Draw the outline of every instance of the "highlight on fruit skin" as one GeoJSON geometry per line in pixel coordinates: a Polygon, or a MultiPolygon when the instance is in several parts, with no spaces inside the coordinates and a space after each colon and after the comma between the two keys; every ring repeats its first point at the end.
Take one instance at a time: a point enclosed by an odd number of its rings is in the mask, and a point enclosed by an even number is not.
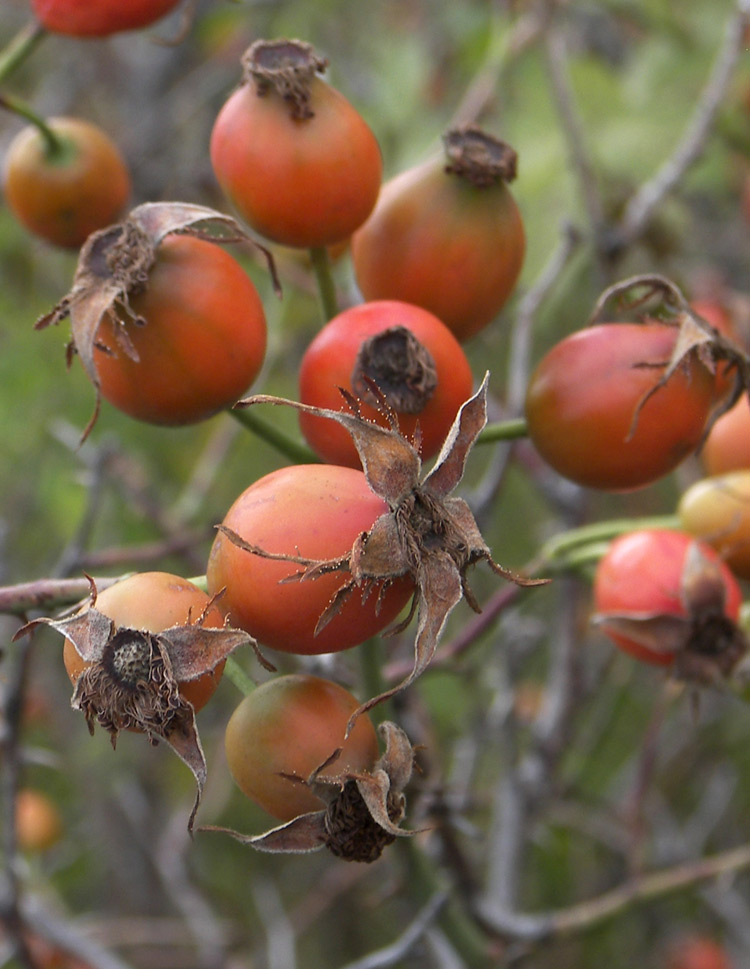
{"type": "Polygon", "coordinates": [[[184,0],[31,0],[32,8],[39,23],[51,32],[81,38],[101,38],[120,32],[140,29],[155,23],[180,4],[184,0]]]}

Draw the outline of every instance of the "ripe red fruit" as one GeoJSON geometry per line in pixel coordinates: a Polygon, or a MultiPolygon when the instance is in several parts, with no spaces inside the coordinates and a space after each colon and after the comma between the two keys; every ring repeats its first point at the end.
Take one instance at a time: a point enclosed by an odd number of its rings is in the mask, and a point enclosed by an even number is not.
{"type": "MultiPolygon", "coordinates": [[[[473,377],[470,365],[461,347],[449,329],[435,316],[422,308],[399,301],[384,300],[356,305],[339,314],[322,329],[307,348],[300,367],[299,388],[302,403],[333,410],[346,410],[347,406],[340,392],[342,388],[362,400],[361,411],[363,417],[387,427],[386,417],[374,406],[377,400],[367,379],[374,380],[389,405],[397,412],[401,433],[412,439],[418,426],[421,437],[420,455],[424,460],[437,453],[449,431],[459,409],[472,393],[473,377]]],[[[300,427],[310,446],[326,461],[356,467],[362,466],[349,431],[332,420],[299,413],[300,427]]]]}
{"type": "Polygon", "coordinates": [[[178,5],[182,0],[31,0],[35,16],[46,29],[52,32],[80,37],[102,37],[118,32],[141,28],[152,24],[178,5]]]}
{"type": "Polygon", "coordinates": [[[521,215],[506,183],[515,176],[516,155],[508,146],[473,127],[446,134],[447,157],[435,157],[390,179],[383,187],[373,214],[352,238],[352,258],[357,282],[366,300],[396,299],[419,305],[435,314],[462,342],[477,333],[494,319],[512,292],[522,268],[525,252],[525,237],[521,215]]]}
{"type": "Polygon", "coordinates": [[[745,645],[736,628],[742,597],[737,581],[713,549],[684,532],[661,529],[648,529],[627,533],[615,539],[597,565],[593,587],[594,607],[598,624],[619,648],[645,662],[665,666],[676,665],[688,678],[699,679],[707,669],[728,673],[745,645]]]}
{"type": "Polygon", "coordinates": [[[53,244],[77,249],[91,233],[114,222],[127,203],[131,188],[129,172],[117,146],[98,126],[79,118],[50,118],[47,123],[58,140],[52,147],[36,126],[30,125],[21,130],[9,146],[4,165],[4,190],[7,203],[14,215],[29,231],[53,244]]]}
{"type": "MultiPolygon", "coordinates": [[[[316,576],[313,581],[288,581],[288,577],[302,572],[300,566],[290,561],[269,559],[241,549],[221,531],[214,541],[206,572],[209,593],[226,589],[218,603],[235,626],[245,630],[266,646],[290,653],[313,654],[343,650],[361,643],[392,623],[413,592],[413,584],[403,577],[385,585],[383,599],[373,590],[364,602],[360,590],[354,590],[325,626],[316,633],[316,624],[341,586],[341,576],[334,571],[316,576]]],[[[370,529],[377,518],[388,510],[387,504],[372,492],[362,471],[333,465],[299,465],[282,468],[261,478],[242,493],[228,511],[222,524],[240,536],[244,541],[267,552],[320,560],[347,556],[356,538],[370,529]]]]}
{"type": "Polygon", "coordinates": [[[97,332],[97,342],[109,348],[113,353],[98,352],[96,366],[102,396],[132,417],[159,425],[181,425],[200,421],[233,404],[247,389],[262,367],[266,344],[266,324],[263,306],[257,290],[240,264],[217,244],[185,235],[170,235],[162,241],[143,292],[130,298],[131,309],[145,320],[144,325],[128,327],[128,335],[135,355],[127,352],[118,336],[122,324],[105,315],[97,332]]]}
{"type": "Polygon", "coordinates": [[[728,411],[718,418],[712,427],[700,452],[700,457],[707,474],[713,476],[735,471],[750,469],[750,402],[744,393],[739,401],[728,411]]]}
{"type": "Polygon", "coordinates": [[[543,458],[562,475],[584,486],[614,491],[626,491],[648,485],[675,468],[699,444],[714,397],[714,375],[694,356],[643,402],[662,377],[663,367],[648,364],[661,364],[670,359],[679,329],[660,324],[606,323],[582,329],[559,342],[543,358],[532,375],[527,389],[526,408],[529,436],[543,458]]]}
{"type": "Polygon", "coordinates": [[[303,784],[290,780],[288,774],[303,782],[340,747],[341,755],[322,773],[323,777],[370,770],[379,756],[379,746],[374,727],[366,714],[358,717],[349,736],[344,740],[348,720],[360,704],[355,697],[336,683],[306,674],[293,674],[275,678],[259,686],[241,702],[232,715],[226,728],[225,747],[229,769],[242,792],[279,820],[286,821],[311,811],[321,810],[323,803],[303,784]]]}
{"type": "Polygon", "coordinates": [[[364,222],[376,202],[383,170],[378,142],[363,118],[340,92],[314,75],[326,65],[308,46],[296,41],[259,41],[243,56],[243,84],[227,99],[216,120],[210,140],[210,159],[219,184],[242,218],[263,237],[290,247],[321,247],[342,241],[364,222]]]}

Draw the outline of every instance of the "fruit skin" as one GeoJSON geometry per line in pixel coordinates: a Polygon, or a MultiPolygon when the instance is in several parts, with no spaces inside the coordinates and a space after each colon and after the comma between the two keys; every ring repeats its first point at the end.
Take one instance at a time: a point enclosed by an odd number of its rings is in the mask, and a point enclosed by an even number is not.
{"type": "Polygon", "coordinates": [[[750,403],[745,393],[739,401],[728,411],[718,418],[709,432],[700,454],[702,465],[709,476],[721,475],[727,472],[750,469],[750,403]]]}
{"type": "Polygon", "coordinates": [[[61,247],[78,248],[91,233],[114,222],[127,203],[131,190],[130,174],[119,149],[106,133],[96,125],[78,118],[56,117],[48,120],[48,125],[60,141],[59,151],[51,151],[39,129],[33,125],[26,126],[15,136],[8,149],[4,165],[4,191],[7,204],[17,219],[33,234],[61,247]]]}
{"type": "Polygon", "coordinates": [[[510,191],[504,182],[481,188],[445,171],[445,161],[437,156],[388,180],[383,186],[372,216],[352,237],[351,250],[356,280],[365,300],[394,299],[423,306],[445,323],[462,343],[491,323],[510,295],[521,272],[525,253],[525,236],[521,215],[510,191]]]}
{"type": "Polygon", "coordinates": [[[342,754],[321,776],[335,776],[348,771],[359,772],[370,770],[379,756],[377,734],[367,714],[358,717],[348,738],[344,740],[347,721],[360,704],[354,696],[335,683],[308,674],[291,674],[273,679],[261,685],[243,700],[233,713],[226,728],[225,747],[229,769],[242,792],[279,820],[288,821],[301,814],[322,809],[324,804],[305,787],[280,775],[291,774],[305,781],[337,748],[342,747],[342,754]]]}
{"type": "Polygon", "coordinates": [[[710,545],[719,553],[736,576],[745,579],[750,578],[750,469],[728,473],[699,480],[686,490],[679,500],[677,512],[682,528],[686,531],[710,545]]]}
{"type": "Polygon", "coordinates": [[[253,284],[237,261],[216,244],[184,235],[168,235],[159,247],[144,292],[129,299],[132,310],[146,320],[145,326],[127,324],[127,333],[139,359],[133,359],[118,343],[112,318],[104,318],[97,332],[97,341],[114,350],[113,354],[99,352],[95,360],[102,396],[133,418],[160,425],[183,425],[203,420],[234,403],[247,390],[262,366],[266,345],[266,322],[262,302],[253,284]]]}
{"type": "Polygon", "coordinates": [[[580,330],[561,340],[541,359],[529,381],[526,399],[526,415],[530,438],[542,457],[561,475],[584,486],[611,491],[627,491],[646,486],[674,469],[700,442],[713,398],[714,377],[697,359],[692,362],[688,373],[679,368],[642,406],[632,435],[632,425],[640,400],[660,380],[663,370],[639,365],[669,360],[678,330],[668,326],[628,323],[606,323],[580,330]]]}
{"type": "MultiPolygon", "coordinates": [[[[614,539],[605,555],[598,562],[593,585],[594,610],[601,615],[611,614],[634,615],[647,613],[684,616],[686,611],[681,595],[681,586],[686,555],[694,537],[684,532],[664,529],[646,529],[627,533],[614,539]]],[[[623,635],[608,631],[604,622],[602,627],[619,648],[640,660],[654,665],[669,666],[674,662],[676,654],[656,652],[623,635]]],[[[741,591],[732,573],[711,548],[701,544],[701,551],[712,562],[718,562],[726,590],[725,614],[733,621],[737,621],[742,600],[741,591]]]]}
{"type": "Polygon", "coordinates": [[[665,969],[732,969],[727,953],[721,945],[710,937],[695,934],[687,936],[672,944],[668,949],[666,954],[665,969]]]}
{"type": "MultiPolygon", "coordinates": [[[[182,577],[168,573],[155,571],[135,574],[115,583],[98,593],[94,607],[113,621],[116,626],[155,633],[177,626],[197,621],[210,601],[210,596],[182,577]]],[[[180,693],[198,712],[208,701],[219,685],[225,664],[221,662],[214,668],[196,679],[179,684],[180,693]]],[[[63,654],[64,664],[73,685],[87,665],[70,641],[66,639],[63,654]]],[[[224,624],[224,614],[212,604],[203,622],[207,628],[221,628],[224,624]]]]}
{"type": "Polygon", "coordinates": [[[290,247],[323,247],[345,240],[365,221],[377,200],[382,174],[382,159],[376,138],[364,119],[341,93],[317,77],[311,79],[311,118],[292,119],[283,99],[272,90],[259,97],[254,81],[242,85],[227,100],[216,119],[210,139],[210,158],[217,181],[242,218],[263,237],[290,247]]]}
{"type": "MultiPolygon", "coordinates": [[[[460,407],[472,395],[473,377],[470,365],[460,345],[451,332],[437,317],[420,307],[398,301],[384,300],[354,306],[337,315],[318,334],[309,345],[302,359],[299,377],[300,400],[304,403],[335,410],[347,410],[338,388],[343,388],[353,393],[352,374],[362,342],[391,327],[400,326],[409,330],[428,351],[434,360],[437,379],[435,391],[422,410],[414,415],[398,413],[400,431],[411,438],[418,423],[422,438],[420,455],[424,460],[438,452],[460,407]]],[[[301,413],[299,419],[302,432],[310,446],[326,461],[358,468],[362,465],[348,431],[333,421],[301,413]]],[[[363,402],[361,415],[386,427],[388,421],[373,407],[363,402]]]]}
{"type": "MultiPolygon", "coordinates": [[[[335,617],[315,636],[315,625],[342,582],[341,573],[329,573],[304,582],[280,582],[301,569],[292,562],[270,560],[239,548],[220,532],[212,545],[206,572],[209,593],[226,589],[219,603],[233,626],[247,631],[265,646],[291,653],[312,654],[339,651],[364,642],[394,620],[414,590],[409,580],[399,579],[389,588],[377,613],[377,594],[373,594],[363,603],[356,589],[335,617]]],[[[258,480],[238,497],[222,521],[246,541],[269,552],[303,556],[317,560],[348,555],[355,539],[389,508],[371,491],[361,470],[331,465],[295,465],[279,469],[258,480]]]]}
{"type": "Polygon", "coordinates": [[[117,32],[142,28],[158,20],[179,4],[182,0],[32,0],[32,6],[35,16],[44,27],[51,32],[79,37],[102,37],[117,32]]]}
{"type": "Polygon", "coordinates": [[[15,797],[15,815],[16,835],[20,849],[29,852],[43,852],[54,846],[61,838],[63,831],[62,819],[56,806],[46,794],[33,788],[20,788],[15,797]]]}

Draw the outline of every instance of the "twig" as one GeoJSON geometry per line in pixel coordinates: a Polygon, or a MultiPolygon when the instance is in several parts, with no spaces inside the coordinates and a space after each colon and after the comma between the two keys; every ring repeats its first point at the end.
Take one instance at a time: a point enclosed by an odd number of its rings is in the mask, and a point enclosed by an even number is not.
{"type": "Polygon", "coordinates": [[[746,0],[738,0],[737,7],[726,27],[723,40],[707,82],[681,139],[674,151],[652,178],[641,186],[627,203],[621,225],[616,233],[616,249],[622,249],[633,243],[644,232],[655,209],[674,188],[702,153],[744,46],[744,33],[750,26],[750,6],[746,0]]]}
{"type": "Polygon", "coordinates": [[[750,845],[745,845],[707,857],[688,862],[630,879],[613,889],[589,900],[572,906],[536,914],[520,913],[498,907],[489,900],[481,906],[480,915],[487,928],[509,939],[533,941],[560,937],[592,928],[609,918],[622,913],[633,905],[644,903],[675,892],[697,886],[704,881],[724,875],[737,873],[750,867],[750,845]]]}
{"type": "Polygon", "coordinates": [[[393,966],[406,957],[432,923],[447,899],[447,893],[438,890],[427,902],[404,932],[393,943],[366,956],[346,964],[342,969],[381,969],[381,967],[393,966]]]}
{"type": "MultiPolygon", "coordinates": [[[[70,578],[60,579],[47,578],[0,588],[0,613],[22,616],[28,612],[39,609],[50,610],[74,604],[87,597],[90,591],[90,585],[87,578],[70,578]]],[[[96,587],[100,591],[120,580],[123,576],[115,577],[99,577],[95,579],[96,587]]]]}

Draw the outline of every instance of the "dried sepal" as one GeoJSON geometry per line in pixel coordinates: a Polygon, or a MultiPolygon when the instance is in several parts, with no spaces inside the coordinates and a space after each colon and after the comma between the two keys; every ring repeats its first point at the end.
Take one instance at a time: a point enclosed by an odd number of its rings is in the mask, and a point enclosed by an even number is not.
{"type": "Polygon", "coordinates": [[[52,310],[37,321],[35,329],[57,324],[69,317],[71,324],[71,339],[66,351],[68,363],[78,354],[96,393],[95,410],[83,434],[83,440],[88,436],[97,418],[100,405],[100,386],[96,363],[96,351],[112,353],[96,341],[101,320],[108,315],[117,323],[115,334],[118,351],[137,359],[128,331],[129,327],[147,325],[147,321],[133,311],[129,300],[147,287],[149,273],[154,263],[159,246],[168,235],[187,234],[218,243],[244,242],[258,249],[265,257],[276,291],[281,293],[271,252],[251,238],[235,219],[208,207],[191,203],[159,202],[143,204],[134,208],[122,222],[92,233],[81,248],[71,290],[52,310]]]}
{"type": "Polygon", "coordinates": [[[595,305],[590,322],[598,321],[611,302],[619,311],[631,314],[637,312],[643,322],[653,322],[656,314],[659,323],[676,327],[680,330],[670,359],[665,361],[643,361],[642,366],[663,369],[661,377],[641,398],[636,407],[630,431],[632,437],[642,407],[669,379],[677,370],[689,368],[695,358],[715,376],[719,364],[723,362],[725,375],[733,374],[733,385],[729,392],[718,402],[709,416],[703,436],[703,441],[718,418],[732,407],[744,393],[750,390],[750,355],[695,311],[674,282],[658,274],[646,274],[628,278],[605,289],[595,305]]]}
{"type": "Polygon", "coordinates": [[[591,618],[594,624],[608,631],[625,636],[654,653],[674,656],[673,674],[677,679],[700,685],[717,684],[733,676],[748,653],[748,642],[742,630],[725,612],[726,588],[718,562],[708,559],[696,541],[688,549],[680,578],[680,599],[684,614],[672,614],[651,612],[635,613],[598,613],[591,618]]]}
{"type": "Polygon", "coordinates": [[[42,617],[31,621],[16,632],[14,641],[41,625],[49,626],[69,640],[86,665],[76,680],[70,706],[82,712],[92,735],[97,724],[109,733],[114,747],[121,730],[142,731],[152,745],[163,739],[190,769],[196,781],[196,797],[187,826],[191,831],[206,779],[206,763],[195,721],[194,707],[180,693],[179,684],[193,681],[212,671],[241,645],[252,644],[260,656],[253,639],[246,632],[225,626],[218,628],[203,626],[206,610],[194,621],[155,633],[119,626],[96,608],[96,590],[92,583],[91,601],[75,614],[61,619],[42,617]]]}
{"type": "Polygon", "coordinates": [[[360,713],[407,687],[425,670],[434,654],[448,615],[463,597],[477,611],[479,606],[468,586],[467,573],[469,566],[485,560],[496,573],[524,587],[545,584],[548,580],[523,578],[495,563],[466,502],[450,495],[462,478],[469,452],[486,423],[486,402],[488,374],[476,393],[462,405],[431,472],[421,477],[421,461],[416,447],[399,431],[397,415],[381,399],[380,406],[389,424],[387,428],[361,417],[357,400],[345,394],[351,411],[335,411],[267,395],[255,395],[234,406],[250,406],[261,403],[290,406],[305,413],[335,421],[348,430],[358,451],[370,489],[387,503],[390,510],[380,517],[369,531],[359,536],[346,556],[321,562],[292,555],[275,555],[247,543],[237,535],[223,528],[229,539],[252,554],[295,562],[301,566],[294,579],[302,581],[325,572],[340,571],[348,574],[317,623],[319,629],[334,616],[355,586],[366,591],[377,586],[380,595],[389,583],[402,576],[409,576],[416,584],[411,614],[418,613],[413,670],[401,683],[364,703],[349,720],[349,730],[360,713]]]}
{"type": "Polygon", "coordinates": [[[334,751],[305,781],[294,775],[285,775],[290,780],[307,786],[321,801],[324,806],[321,810],[301,815],[260,835],[246,835],[227,827],[203,826],[198,830],[224,833],[259,851],[274,853],[307,853],[325,848],[344,860],[370,863],[378,859],[386,846],[400,836],[411,836],[419,832],[399,827],[406,814],[406,800],[403,792],[413,774],[414,750],[403,730],[392,722],[383,722],[378,729],[385,742],[385,750],[370,772],[346,772],[338,776],[321,775],[340,756],[340,750],[334,751]]]}

